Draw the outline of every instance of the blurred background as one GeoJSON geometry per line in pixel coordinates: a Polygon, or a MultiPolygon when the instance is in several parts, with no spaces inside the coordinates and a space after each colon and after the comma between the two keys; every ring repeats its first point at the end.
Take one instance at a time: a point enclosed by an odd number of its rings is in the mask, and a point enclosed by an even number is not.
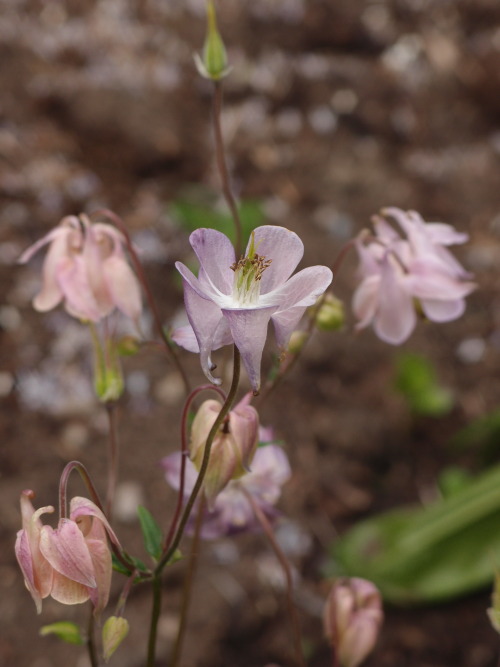
{"type": "MultiPolygon", "coordinates": [[[[320,622],[331,544],[355,522],[393,507],[438,500],[440,476],[452,466],[475,475],[498,462],[499,421],[488,422],[479,436],[455,437],[469,426],[494,415],[499,403],[500,331],[500,5],[496,0],[217,0],[217,13],[233,70],[224,84],[223,126],[234,187],[252,224],[279,224],[298,232],[306,246],[304,264],[332,264],[343,244],[368,225],[371,215],[388,205],[417,210],[428,220],[449,222],[472,239],[457,255],[475,275],[479,289],[469,299],[465,317],[444,325],[422,323],[402,351],[415,353],[431,379],[421,392],[444,391],[446,398],[437,408],[421,409],[407,389],[408,357],[377,340],[370,330],[355,335],[349,307],[345,328],[339,333],[318,333],[282,387],[260,408],[263,423],[274,426],[292,461],[294,475],[284,492],[279,540],[298,570],[298,597],[311,667],[327,667],[331,660],[320,622]]],[[[210,85],[196,74],[192,56],[204,43],[205,6],[203,0],[0,0],[0,395],[2,399],[0,463],[0,663],[6,667],[87,667],[85,651],[37,635],[41,625],[67,618],[86,623],[86,610],[47,601],[39,618],[15,562],[13,544],[20,525],[19,496],[22,489],[35,489],[37,506],[57,503],[57,482],[67,460],[82,459],[104,490],[107,417],[93,396],[91,344],[86,328],[59,309],[41,316],[30,305],[40,285],[41,255],[24,267],[15,263],[22,251],[68,215],[109,207],[124,218],[138,247],[166,325],[182,314],[182,294],[173,264],[178,259],[189,260],[188,231],[226,216],[213,154],[210,85]]],[[[187,667],[259,667],[269,663],[290,664],[290,645],[280,572],[262,536],[204,544],[183,665],[187,667]]],[[[136,505],[144,504],[163,522],[175,498],[164,482],[158,460],[179,446],[177,432],[183,387],[167,359],[147,351],[125,362],[127,392],[121,403],[121,466],[115,528],[129,549],[140,551],[136,505]]],[[[495,667],[499,641],[486,616],[490,596],[486,589],[439,604],[425,604],[417,609],[390,606],[376,654],[366,662],[367,667],[495,667]]],[[[143,665],[150,592],[138,587],[126,607],[132,633],[113,660],[130,667],[143,665]]],[[[160,627],[158,666],[162,664],[175,631],[183,564],[170,569],[160,627]]],[[[348,302],[356,285],[355,259],[349,256],[334,283],[335,294],[348,302]]],[[[182,353],[192,378],[203,381],[196,356],[182,353]]],[[[270,368],[271,344],[263,362],[270,368]]],[[[84,493],[75,479],[74,494],[84,493]]]]}

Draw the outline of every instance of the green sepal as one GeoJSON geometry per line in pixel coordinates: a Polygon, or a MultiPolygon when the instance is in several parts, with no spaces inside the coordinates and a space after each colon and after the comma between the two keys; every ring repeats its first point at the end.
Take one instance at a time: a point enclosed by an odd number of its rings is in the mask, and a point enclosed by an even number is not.
{"type": "Polygon", "coordinates": [[[41,627],[39,631],[40,636],[56,635],[60,639],[71,644],[81,645],[85,643],[85,639],[81,636],[80,628],[75,623],[67,621],[61,621],[46,625],[41,627]]]}

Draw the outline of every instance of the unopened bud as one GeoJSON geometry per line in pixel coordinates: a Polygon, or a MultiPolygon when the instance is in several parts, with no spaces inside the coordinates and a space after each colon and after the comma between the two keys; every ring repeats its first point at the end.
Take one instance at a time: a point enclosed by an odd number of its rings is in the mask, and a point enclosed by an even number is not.
{"type": "MultiPolygon", "coordinates": [[[[220,427],[213,440],[208,467],[204,483],[205,494],[209,505],[213,505],[216,497],[228,483],[232,479],[237,479],[247,472],[249,464],[255,452],[258,442],[259,420],[257,411],[249,405],[250,395],[247,395],[229,414],[220,427]]],[[[190,447],[190,457],[198,471],[201,466],[209,433],[221,409],[221,404],[215,400],[208,400],[202,404],[195,417],[192,425],[190,447]]]]}
{"type": "Polygon", "coordinates": [[[114,340],[110,339],[106,342],[106,350],[103,351],[99,341],[94,340],[94,354],[95,358],[94,369],[94,385],[96,393],[100,401],[105,402],[118,400],[123,393],[124,389],[124,380],[116,346],[114,340]]]}
{"type": "Polygon", "coordinates": [[[288,345],[288,352],[292,354],[298,354],[302,349],[304,345],[307,340],[308,336],[307,332],[297,330],[292,332],[288,345]]]}
{"type": "Polygon", "coordinates": [[[140,341],[135,337],[130,335],[126,335],[119,339],[116,344],[117,351],[120,356],[132,356],[136,354],[140,349],[140,341]]]}
{"type": "Polygon", "coordinates": [[[212,0],[208,0],[207,5],[207,32],[203,49],[203,55],[202,59],[198,54],[194,54],[195,63],[200,75],[214,81],[218,81],[226,76],[229,72],[226,50],[223,42],[217,27],[215,8],[212,0]]]}
{"type": "Polygon", "coordinates": [[[121,617],[112,616],[107,619],[103,627],[102,633],[103,649],[103,655],[105,662],[108,662],[110,658],[127,635],[129,631],[129,623],[125,618],[121,617]]]}
{"type": "Polygon", "coordinates": [[[344,325],[345,319],[344,306],[342,301],[341,301],[332,294],[328,293],[323,299],[321,306],[316,314],[315,321],[317,328],[323,331],[333,331],[338,330],[344,325]]]}
{"type": "Polygon", "coordinates": [[[372,651],[377,641],[383,619],[383,614],[381,596],[374,584],[369,581],[359,578],[340,579],[333,585],[326,602],[324,610],[324,625],[325,633],[330,640],[341,667],[358,667],[372,651]]]}

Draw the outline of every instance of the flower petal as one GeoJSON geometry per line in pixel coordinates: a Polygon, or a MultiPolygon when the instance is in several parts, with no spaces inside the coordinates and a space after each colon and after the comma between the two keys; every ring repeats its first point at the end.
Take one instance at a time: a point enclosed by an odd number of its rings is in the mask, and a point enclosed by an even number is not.
{"type": "Polygon", "coordinates": [[[94,614],[97,614],[104,609],[108,602],[111,583],[112,571],[112,561],[111,554],[106,542],[96,539],[87,539],[87,546],[92,560],[97,586],[89,591],[91,600],[94,605],[94,614]]]}
{"type": "Polygon", "coordinates": [[[432,321],[437,322],[445,322],[452,321],[460,317],[465,312],[465,299],[459,299],[448,301],[426,299],[422,299],[421,302],[422,308],[427,318],[432,321]]]}
{"type": "Polygon", "coordinates": [[[412,297],[404,287],[403,278],[399,273],[400,269],[393,264],[393,260],[388,256],[382,261],[380,286],[378,296],[378,308],[374,323],[374,328],[377,335],[386,342],[397,345],[405,341],[410,335],[416,324],[416,317],[412,297]]]}
{"type": "Polygon", "coordinates": [[[43,526],[40,535],[40,549],[42,553],[56,571],[75,582],[94,588],[96,583],[92,561],[83,535],[75,522],[68,519],[61,519],[57,530],[53,530],[51,526],[43,526]]]}
{"type": "Polygon", "coordinates": [[[268,324],[271,317],[277,309],[276,305],[261,308],[247,309],[222,309],[222,313],[228,322],[234,342],[239,350],[252,387],[255,393],[259,391],[261,374],[260,368],[263,350],[266,341],[268,324]]]}
{"type": "Polygon", "coordinates": [[[102,267],[103,276],[111,298],[112,305],[116,307],[124,314],[132,319],[137,321],[140,316],[142,308],[140,287],[137,278],[124,257],[116,254],[104,260],[102,267]]]}
{"type": "Polygon", "coordinates": [[[260,255],[271,261],[271,265],[264,271],[261,281],[261,294],[266,294],[285,282],[291,275],[302,258],[304,250],[303,243],[297,234],[283,227],[269,225],[259,227],[255,230],[254,235],[255,250],[260,255]]]}
{"type": "MultiPolygon", "coordinates": [[[[165,473],[166,480],[171,487],[176,490],[179,490],[180,484],[180,473],[182,456],[183,456],[181,452],[176,452],[163,458],[160,463],[165,473]]],[[[198,472],[190,459],[186,457],[185,466],[184,491],[184,496],[189,496],[193,489],[198,476],[198,472]]]]}
{"type": "Polygon", "coordinates": [[[51,592],[51,597],[60,603],[70,605],[84,603],[90,598],[90,588],[54,570],[53,577],[53,582],[51,592]]]}
{"type": "Polygon", "coordinates": [[[231,294],[233,285],[233,272],[230,267],[235,261],[235,255],[233,246],[227,237],[217,230],[205,228],[201,228],[194,231],[190,236],[190,243],[196,254],[202,268],[210,282],[214,285],[217,290],[226,295],[231,294]]]}
{"type": "Polygon", "coordinates": [[[81,255],[71,257],[63,257],[58,263],[56,276],[58,284],[65,297],[66,301],[65,305],[69,313],[84,320],[97,321],[102,317],[94,297],[89,283],[85,261],[81,255]]]}
{"type": "Polygon", "coordinates": [[[70,502],[70,519],[76,523],[79,519],[86,516],[94,517],[103,525],[111,540],[116,546],[121,547],[120,543],[117,537],[103,512],[99,508],[95,503],[88,499],[83,497],[73,497],[70,502]]]}

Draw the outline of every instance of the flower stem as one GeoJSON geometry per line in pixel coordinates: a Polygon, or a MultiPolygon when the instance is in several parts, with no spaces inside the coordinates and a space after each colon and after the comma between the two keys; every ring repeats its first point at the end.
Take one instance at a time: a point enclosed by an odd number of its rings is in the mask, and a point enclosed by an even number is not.
{"type": "Polygon", "coordinates": [[[145,273],[134,247],[127,228],[124,222],[119,216],[109,209],[99,209],[91,214],[90,217],[107,217],[118,227],[124,236],[128,251],[134,267],[137,276],[141,284],[154,320],[157,331],[183,382],[186,394],[190,392],[190,384],[184,369],[181,364],[174,347],[163,329],[162,321],[148,281],[145,273]]]}
{"type": "Polygon", "coordinates": [[[215,144],[215,152],[217,164],[222,184],[223,193],[232,215],[235,228],[235,248],[236,258],[240,258],[242,251],[242,225],[235,199],[232,193],[225,155],[224,144],[222,135],[221,122],[222,96],[222,86],[220,81],[214,82],[213,94],[212,115],[215,144]]]}
{"type": "Polygon", "coordinates": [[[87,635],[87,639],[86,644],[90,663],[91,667],[98,667],[98,661],[95,644],[94,627],[95,623],[93,610],[91,608],[89,617],[87,635]]]}
{"type": "Polygon", "coordinates": [[[155,574],[152,579],[153,599],[153,603],[151,617],[150,629],[148,641],[147,667],[154,667],[155,660],[156,644],[158,622],[160,617],[162,596],[161,575],[159,574],[155,574]]]}
{"type": "Polygon", "coordinates": [[[178,631],[170,662],[170,667],[177,667],[181,656],[183,642],[187,624],[187,620],[193,583],[200,551],[200,542],[201,528],[203,521],[203,517],[205,506],[204,497],[199,504],[190,555],[189,559],[187,572],[184,579],[182,602],[178,631]]]}
{"type": "Polygon", "coordinates": [[[168,549],[174,534],[180,514],[184,497],[186,459],[188,452],[187,420],[191,404],[195,397],[200,393],[207,390],[211,390],[216,391],[225,402],[226,396],[223,390],[218,387],[211,384],[205,384],[194,389],[187,398],[184,406],[181,421],[181,456],[180,481],[176,508],[173,517],[171,521],[169,530],[164,541],[163,551],[168,549]]]}
{"type": "Polygon", "coordinates": [[[109,520],[111,520],[112,514],[112,509],[116,487],[119,453],[117,427],[117,403],[114,401],[107,401],[105,405],[108,417],[109,426],[108,445],[108,476],[107,485],[106,508],[106,514],[109,520]]]}
{"type": "Polygon", "coordinates": [[[246,489],[242,489],[252,507],[255,515],[265,533],[276,556],[283,570],[286,579],[287,593],[287,604],[292,630],[296,664],[302,667],[306,667],[306,663],[302,651],[300,625],[298,613],[293,600],[293,579],[290,564],[287,559],[276,540],[271,524],[251,494],[246,489]]]}

